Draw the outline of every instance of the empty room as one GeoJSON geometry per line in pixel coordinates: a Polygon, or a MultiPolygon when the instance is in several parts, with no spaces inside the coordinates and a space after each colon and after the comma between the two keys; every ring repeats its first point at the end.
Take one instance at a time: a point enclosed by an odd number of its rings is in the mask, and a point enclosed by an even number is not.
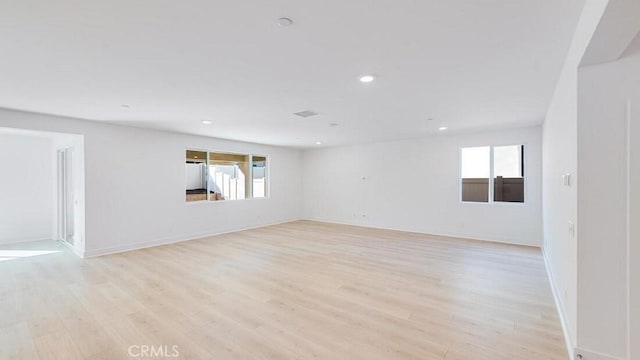
{"type": "Polygon", "coordinates": [[[640,360],[640,0],[469,0],[235,1],[7,0],[0,4],[0,359],[219,359],[640,360]]]}

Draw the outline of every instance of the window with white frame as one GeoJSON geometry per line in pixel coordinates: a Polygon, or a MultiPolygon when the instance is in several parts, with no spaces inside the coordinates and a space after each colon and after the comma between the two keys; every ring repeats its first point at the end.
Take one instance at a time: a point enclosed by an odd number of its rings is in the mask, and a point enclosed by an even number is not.
{"type": "Polygon", "coordinates": [[[460,156],[460,197],[463,202],[477,202],[482,203],[501,202],[524,203],[525,181],[524,160],[525,162],[525,145],[508,145],[506,146],[461,147],[460,156]]]}
{"type": "Polygon", "coordinates": [[[265,156],[261,156],[253,155],[251,160],[252,184],[252,192],[253,198],[263,198],[267,196],[267,160],[265,156]]]}
{"type": "Polygon", "coordinates": [[[210,152],[198,150],[186,150],[185,177],[187,202],[202,201],[240,200],[250,198],[266,198],[268,186],[266,173],[267,167],[267,156],[216,152],[210,152]]]}

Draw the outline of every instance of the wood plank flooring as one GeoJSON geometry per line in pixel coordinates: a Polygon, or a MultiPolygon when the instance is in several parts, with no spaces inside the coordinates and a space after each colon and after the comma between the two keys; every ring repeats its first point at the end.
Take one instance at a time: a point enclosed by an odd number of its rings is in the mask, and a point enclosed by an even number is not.
{"type": "Polygon", "coordinates": [[[506,359],[567,359],[563,337],[540,251],[532,248],[304,221],[291,223],[130,252],[82,260],[53,241],[0,247],[0,359],[101,359],[160,358],[178,354],[178,359],[506,359]],[[157,352],[141,357],[142,345],[157,352]],[[54,253],[30,256],[46,249],[54,253]]]}

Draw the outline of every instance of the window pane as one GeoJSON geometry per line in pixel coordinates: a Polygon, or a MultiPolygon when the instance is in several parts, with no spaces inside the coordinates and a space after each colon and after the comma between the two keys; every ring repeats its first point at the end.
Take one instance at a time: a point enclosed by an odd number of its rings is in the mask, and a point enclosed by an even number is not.
{"type": "Polygon", "coordinates": [[[198,151],[188,150],[186,151],[185,174],[186,196],[186,202],[197,201],[202,201],[207,199],[206,176],[206,161],[207,153],[198,151]]]}
{"type": "Polygon", "coordinates": [[[471,148],[461,148],[461,194],[462,201],[477,202],[489,202],[489,187],[490,165],[490,147],[471,147],[471,148]]]}
{"type": "Polygon", "coordinates": [[[267,192],[266,161],[266,157],[262,156],[258,156],[254,155],[252,158],[252,164],[253,198],[262,198],[266,197],[267,192]]]}
{"type": "Polygon", "coordinates": [[[510,146],[494,146],[494,201],[499,202],[524,202],[524,145],[514,145],[510,146]]]}
{"type": "Polygon", "coordinates": [[[246,180],[246,175],[249,171],[249,166],[248,155],[221,153],[210,152],[209,155],[209,170],[208,175],[209,199],[212,201],[245,199],[248,192],[248,184],[246,180]]]}

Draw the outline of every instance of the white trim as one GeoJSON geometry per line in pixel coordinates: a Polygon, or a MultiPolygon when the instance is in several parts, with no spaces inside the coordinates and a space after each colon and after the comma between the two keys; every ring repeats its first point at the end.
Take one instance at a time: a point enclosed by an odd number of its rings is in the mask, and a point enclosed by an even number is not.
{"type": "MultiPolygon", "coordinates": [[[[247,176],[248,177],[249,187],[249,194],[248,198],[253,198],[254,193],[253,182],[253,156],[254,155],[250,154],[248,155],[249,159],[249,172],[247,176]]],[[[245,198],[247,198],[246,194],[245,193],[245,198]]]]}
{"type": "Polygon", "coordinates": [[[206,204],[221,204],[238,202],[247,201],[266,201],[271,199],[267,197],[261,197],[259,198],[250,198],[231,200],[215,200],[217,201],[209,200],[184,201],[186,202],[183,203],[187,206],[192,206],[206,204]]]}
{"type": "Polygon", "coordinates": [[[237,232],[247,230],[265,227],[301,220],[298,218],[292,218],[280,221],[239,227],[225,230],[218,232],[211,232],[194,234],[181,237],[172,237],[156,240],[145,241],[136,243],[103,248],[98,249],[86,250],[83,254],[85,258],[94,257],[118,253],[141,249],[170,244],[193,240],[214,236],[237,232]]]}
{"type": "Polygon", "coordinates": [[[544,247],[541,248],[545,267],[547,272],[550,285],[560,320],[563,333],[568,356],[569,360],[575,360],[575,353],[574,349],[569,332],[568,321],[564,309],[564,304],[559,294],[560,294],[556,286],[549,263],[548,257],[544,247]]]}
{"type": "Polygon", "coordinates": [[[527,196],[528,187],[527,174],[528,173],[527,168],[529,152],[528,149],[528,142],[522,142],[519,144],[508,143],[507,145],[497,145],[465,146],[459,146],[458,167],[458,186],[459,204],[467,204],[490,205],[524,206],[528,205],[527,196]],[[523,202],[494,201],[495,185],[495,175],[494,152],[495,147],[505,147],[508,146],[521,146],[521,151],[524,151],[524,158],[521,157],[522,161],[523,185],[523,202]],[[489,163],[488,194],[488,202],[476,201],[463,201],[462,198],[462,150],[466,148],[482,148],[484,147],[488,147],[490,152],[489,163]]]}
{"type": "Polygon", "coordinates": [[[627,357],[631,360],[633,351],[632,340],[633,320],[632,311],[632,288],[633,284],[632,263],[634,257],[632,253],[633,249],[631,244],[632,238],[632,229],[631,220],[633,187],[632,180],[633,175],[632,162],[632,136],[631,115],[631,99],[627,98],[625,109],[626,137],[626,170],[627,174],[626,189],[627,196],[626,211],[627,254],[627,312],[627,357]]]}
{"type": "Polygon", "coordinates": [[[193,147],[194,148],[187,147],[185,153],[189,151],[205,152],[206,154],[205,166],[206,200],[187,201],[185,197],[185,204],[192,205],[190,204],[215,203],[227,203],[230,201],[235,201],[252,200],[257,199],[262,200],[270,198],[270,156],[262,153],[248,153],[223,151],[202,149],[193,147]],[[210,157],[210,153],[247,156],[248,160],[249,173],[245,176],[245,183],[248,182],[249,186],[249,192],[245,194],[245,198],[241,199],[235,199],[224,201],[214,201],[210,200],[210,196],[209,181],[210,173],[209,173],[211,164],[210,157]],[[265,157],[265,197],[254,198],[253,193],[253,156],[265,157]]]}
{"type": "Polygon", "coordinates": [[[459,145],[458,150],[459,150],[458,159],[458,188],[459,202],[463,204],[462,185],[462,151],[463,147],[459,145]]]}
{"type": "Polygon", "coordinates": [[[69,249],[76,255],[81,258],[85,258],[85,252],[81,250],[76,248],[67,242],[61,239],[55,241],[62,244],[69,249]]]}
{"type": "Polygon", "coordinates": [[[588,350],[576,348],[576,354],[582,355],[582,359],[585,360],[624,360],[624,359],[608,355],[595,352],[588,350]]]}
{"type": "MultiPolygon", "coordinates": [[[[488,190],[489,204],[494,204],[495,202],[495,166],[494,162],[495,158],[494,154],[495,146],[491,145],[489,148],[490,157],[489,155],[489,165],[490,163],[489,169],[488,190]]],[[[525,180],[523,177],[523,187],[525,180]]],[[[462,182],[462,178],[460,181],[462,182]]],[[[524,186],[523,191],[524,193],[524,186]]]]}
{"type": "Polygon", "coordinates": [[[505,206],[511,206],[524,207],[528,206],[528,203],[524,202],[510,202],[506,201],[488,202],[463,201],[460,201],[461,204],[468,205],[478,205],[505,206]]]}

